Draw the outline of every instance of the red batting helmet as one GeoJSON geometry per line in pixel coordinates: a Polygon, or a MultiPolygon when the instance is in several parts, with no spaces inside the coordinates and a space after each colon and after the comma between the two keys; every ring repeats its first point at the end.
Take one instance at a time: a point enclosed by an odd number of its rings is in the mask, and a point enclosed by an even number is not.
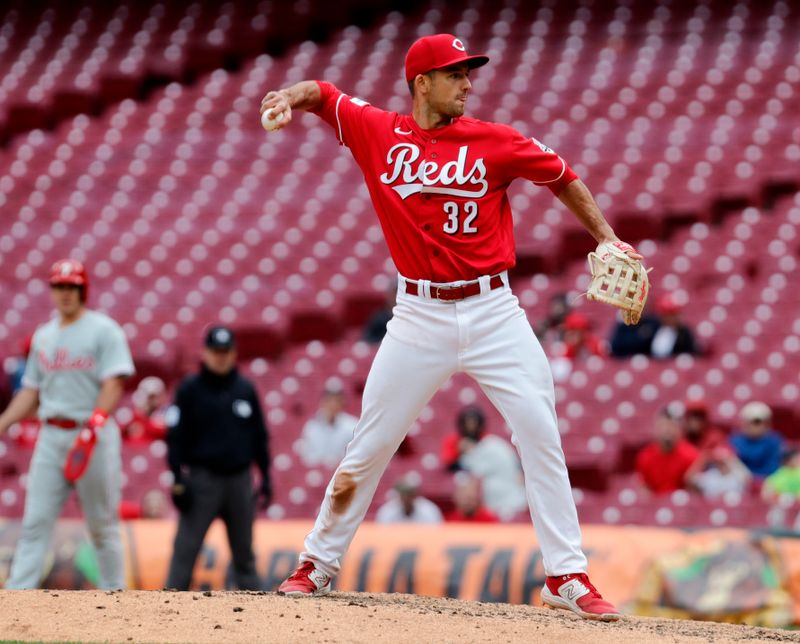
{"type": "Polygon", "coordinates": [[[65,259],[55,262],[51,268],[49,282],[51,286],[60,284],[75,285],[81,287],[82,293],[81,299],[85,302],[87,300],[89,287],[88,276],[85,268],[81,262],[69,259],[65,259]]]}

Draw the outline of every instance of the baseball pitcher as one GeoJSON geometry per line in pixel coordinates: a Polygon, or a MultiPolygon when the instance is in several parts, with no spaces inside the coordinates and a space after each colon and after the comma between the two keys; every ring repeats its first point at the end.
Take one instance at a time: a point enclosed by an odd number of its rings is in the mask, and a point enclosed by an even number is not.
{"type": "Polygon", "coordinates": [[[126,587],[119,521],[119,506],[121,490],[121,448],[119,428],[110,416],[122,395],[124,379],[135,372],[123,329],[108,317],[85,307],[89,286],[87,272],[80,262],[62,259],[53,265],[50,275],[51,294],[57,315],[36,330],[22,383],[23,387],[0,417],[0,435],[16,422],[36,412],[43,425],[30,464],[21,537],[17,545],[6,586],[9,590],[39,587],[55,522],[71,490],[76,488],[98,558],[100,571],[99,586],[107,590],[126,587]]]}
{"type": "MultiPolygon", "coordinates": [[[[556,421],[554,389],[548,361],[511,289],[507,272],[515,263],[512,215],[506,191],[513,180],[521,178],[551,189],[599,243],[597,257],[607,260],[616,253],[636,264],[641,257],[631,246],[618,240],[585,186],[554,150],[506,125],[481,121],[463,115],[471,88],[470,71],[489,62],[487,56],[469,56],[462,41],[450,34],[440,34],[419,39],[407,52],[405,72],[412,98],[412,114],[389,113],[345,94],[328,82],[306,81],[266,94],[261,104],[262,122],[267,129],[280,129],[291,123],[293,110],[310,110],[330,125],[341,144],[348,147],[362,171],[399,276],[396,307],[366,382],[361,416],[344,457],[329,484],[313,530],[306,539],[299,567],[278,589],[283,594],[297,596],[326,594],[357,528],[364,517],[382,473],[419,412],[437,390],[455,372],[465,372],[475,379],[510,427],[521,455],[528,504],[541,546],[547,578],[541,597],[548,606],[568,609],[587,619],[616,620],[620,613],[591,585],[556,421]]],[[[628,297],[638,285],[633,277],[622,282],[628,297]]]]}

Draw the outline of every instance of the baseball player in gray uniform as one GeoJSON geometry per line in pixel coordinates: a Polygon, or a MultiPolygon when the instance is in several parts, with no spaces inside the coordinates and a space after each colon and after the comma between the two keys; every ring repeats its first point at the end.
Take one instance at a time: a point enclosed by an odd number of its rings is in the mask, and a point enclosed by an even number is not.
{"type": "Polygon", "coordinates": [[[118,589],[126,586],[118,511],[121,489],[121,445],[119,428],[110,416],[122,396],[124,379],[135,371],[123,329],[106,315],[85,308],[89,285],[86,270],[79,261],[61,260],[53,265],[50,275],[51,292],[57,315],[36,330],[20,390],[0,417],[0,435],[18,421],[37,412],[43,424],[30,464],[22,530],[6,585],[9,590],[39,587],[56,519],[73,487],[77,490],[99,562],[99,588],[118,589]]]}

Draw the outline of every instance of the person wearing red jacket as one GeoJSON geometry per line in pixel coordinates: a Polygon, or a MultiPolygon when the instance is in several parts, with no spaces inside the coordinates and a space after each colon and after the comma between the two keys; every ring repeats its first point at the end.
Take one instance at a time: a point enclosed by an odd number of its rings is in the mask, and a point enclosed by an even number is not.
{"type": "Polygon", "coordinates": [[[151,376],[142,379],[132,397],[132,401],[134,405],[133,417],[130,422],[122,427],[122,434],[125,442],[131,444],[145,444],[158,439],[165,439],[167,430],[162,411],[165,401],[166,388],[164,383],[159,377],[151,376]]]}
{"type": "Polygon", "coordinates": [[[497,523],[499,519],[496,515],[482,505],[481,483],[479,479],[466,473],[461,472],[455,475],[455,488],[453,494],[454,509],[445,513],[444,517],[447,522],[497,523]]]}
{"type": "Polygon", "coordinates": [[[593,356],[603,356],[607,353],[603,340],[592,334],[590,320],[581,313],[571,311],[564,320],[564,332],[563,339],[559,346],[561,355],[572,360],[582,357],[593,356]]]}
{"type": "Polygon", "coordinates": [[[485,416],[480,408],[473,406],[467,406],[460,410],[456,420],[456,431],[445,436],[441,444],[440,459],[446,470],[455,471],[464,469],[460,461],[461,457],[467,449],[470,442],[475,443],[479,442],[485,435],[485,416]]]}
{"type": "Polygon", "coordinates": [[[646,489],[655,494],[666,494],[685,487],[687,482],[687,472],[699,455],[698,449],[683,437],[680,422],[680,415],[674,410],[665,407],[658,414],[654,427],[655,439],[640,451],[636,460],[636,469],[646,489]]]}

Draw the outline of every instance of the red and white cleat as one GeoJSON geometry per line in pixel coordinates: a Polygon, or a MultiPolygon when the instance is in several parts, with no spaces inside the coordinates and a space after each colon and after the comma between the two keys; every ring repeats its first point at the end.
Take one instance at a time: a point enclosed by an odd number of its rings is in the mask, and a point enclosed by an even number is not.
{"type": "Polygon", "coordinates": [[[569,610],[583,618],[602,621],[614,621],[621,618],[619,611],[609,602],[604,599],[591,583],[585,573],[563,575],[547,577],[541,596],[544,605],[554,608],[569,610]]]}
{"type": "Polygon", "coordinates": [[[328,594],[331,589],[331,577],[319,570],[317,570],[312,562],[308,561],[301,564],[292,575],[287,578],[279,587],[277,592],[282,595],[294,597],[309,596],[318,596],[328,594]]]}

